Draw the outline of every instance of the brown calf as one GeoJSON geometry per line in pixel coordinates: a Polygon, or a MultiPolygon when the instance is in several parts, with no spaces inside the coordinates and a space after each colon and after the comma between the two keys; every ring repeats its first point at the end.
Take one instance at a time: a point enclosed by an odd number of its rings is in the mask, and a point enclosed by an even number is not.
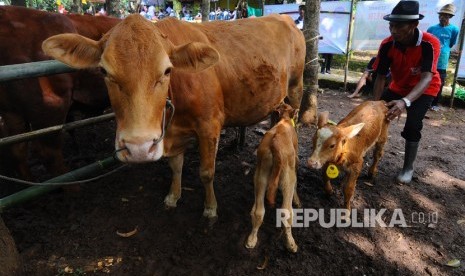
{"type": "Polygon", "coordinates": [[[350,202],[354,194],[355,186],[363,165],[363,159],[367,151],[374,146],[373,163],[369,169],[369,177],[374,178],[377,172],[377,166],[379,161],[383,154],[383,147],[387,140],[389,122],[384,118],[387,111],[384,101],[367,101],[358,106],[336,125],[328,125],[328,113],[324,112],[319,116],[318,125],[318,129],[313,139],[313,152],[308,160],[308,167],[316,169],[323,168],[323,176],[325,184],[325,192],[332,195],[333,191],[327,171],[329,165],[334,165],[343,170],[346,174],[345,178],[343,182],[345,207],[350,213],[350,202]]]}
{"type": "Polygon", "coordinates": [[[288,219],[288,223],[285,227],[286,246],[290,252],[296,252],[298,248],[292,236],[290,224],[292,224],[292,204],[293,198],[296,205],[300,205],[300,201],[295,191],[296,187],[296,167],[298,163],[298,140],[293,121],[297,113],[292,107],[286,104],[282,104],[277,110],[281,119],[276,125],[265,134],[258,148],[257,156],[258,161],[254,177],[255,198],[255,202],[251,211],[252,222],[253,228],[248,238],[245,246],[248,248],[254,248],[257,242],[257,236],[258,230],[263,221],[265,210],[264,204],[265,190],[268,202],[273,206],[275,205],[275,199],[278,186],[281,190],[283,195],[283,208],[287,209],[290,215],[288,219]]]}

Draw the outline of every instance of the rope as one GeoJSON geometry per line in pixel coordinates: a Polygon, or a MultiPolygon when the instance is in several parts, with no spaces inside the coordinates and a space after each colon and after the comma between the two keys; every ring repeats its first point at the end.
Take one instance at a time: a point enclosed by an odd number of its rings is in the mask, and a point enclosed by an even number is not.
{"type": "Polygon", "coordinates": [[[124,164],[108,172],[98,176],[91,178],[83,180],[67,182],[50,182],[46,183],[40,182],[35,182],[27,181],[2,175],[0,175],[0,180],[2,180],[19,184],[21,184],[33,186],[60,186],[71,185],[82,184],[91,182],[102,179],[103,178],[116,172],[127,166],[128,166],[128,164],[124,164]]]}

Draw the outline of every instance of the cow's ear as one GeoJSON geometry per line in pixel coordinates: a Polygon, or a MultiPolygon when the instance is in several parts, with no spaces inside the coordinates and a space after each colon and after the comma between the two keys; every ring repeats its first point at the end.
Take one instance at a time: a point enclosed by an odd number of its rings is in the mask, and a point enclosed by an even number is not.
{"type": "Polygon", "coordinates": [[[46,54],[72,67],[79,69],[83,69],[98,66],[102,53],[102,49],[97,41],[92,40],[76,34],[61,34],[50,37],[42,43],[42,48],[45,53],[46,54]]]}
{"type": "Polygon", "coordinates": [[[218,51],[205,43],[195,42],[190,43],[175,47],[170,55],[170,59],[175,68],[191,72],[198,72],[208,68],[214,65],[219,61],[219,55],[218,51]]]}
{"type": "Polygon", "coordinates": [[[351,138],[358,134],[362,129],[364,127],[365,123],[360,123],[358,124],[352,125],[342,129],[342,131],[343,135],[350,139],[351,138]]]}
{"type": "Polygon", "coordinates": [[[324,111],[324,112],[319,113],[318,120],[318,128],[322,128],[324,126],[328,123],[329,112],[328,111],[324,111]]]}

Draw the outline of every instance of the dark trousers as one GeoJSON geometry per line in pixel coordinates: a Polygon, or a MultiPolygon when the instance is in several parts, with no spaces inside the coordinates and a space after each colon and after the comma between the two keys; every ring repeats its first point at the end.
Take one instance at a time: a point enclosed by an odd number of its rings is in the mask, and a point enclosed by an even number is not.
{"type": "MultiPolygon", "coordinates": [[[[422,122],[426,113],[431,105],[434,97],[429,95],[423,95],[413,102],[409,108],[407,108],[407,116],[403,131],[401,132],[401,136],[406,140],[410,142],[416,142],[420,141],[421,137],[421,131],[423,127],[423,123],[422,122]]],[[[404,97],[395,93],[388,89],[387,88],[382,95],[381,99],[387,102],[398,100],[404,97]]]]}
{"type": "Polygon", "coordinates": [[[326,71],[327,72],[329,72],[331,68],[331,63],[333,58],[333,54],[323,54],[322,57],[324,58],[324,62],[322,66],[321,71],[322,73],[326,71]]]}
{"type": "Polygon", "coordinates": [[[438,94],[434,99],[432,103],[432,106],[438,106],[438,104],[441,99],[442,92],[445,82],[446,76],[447,78],[447,74],[446,70],[441,69],[437,69],[438,73],[439,71],[441,82],[441,86],[438,94]]]}

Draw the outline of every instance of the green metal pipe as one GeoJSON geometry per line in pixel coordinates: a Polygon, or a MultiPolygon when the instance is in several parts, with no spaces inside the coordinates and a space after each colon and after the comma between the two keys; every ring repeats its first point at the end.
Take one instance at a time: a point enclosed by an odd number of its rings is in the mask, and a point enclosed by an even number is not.
{"type": "Polygon", "coordinates": [[[114,118],[114,113],[110,113],[95,117],[81,120],[65,124],[50,127],[29,132],[6,137],[4,138],[0,138],[0,148],[12,144],[17,143],[34,139],[48,134],[55,133],[62,131],[67,131],[78,128],[110,120],[114,118]]]}
{"type": "MultiPolygon", "coordinates": [[[[113,156],[107,158],[88,165],[78,169],[56,177],[46,181],[43,183],[55,183],[77,181],[94,173],[99,172],[103,170],[111,167],[119,163],[113,156]]],[[[63,186],[57,185],[42,185],[40,186],[33,186],[25,189],[16,193],[0,199],[0,213],[6,209],[12,206],[20,204],[33,199],[49,192],[63,186]]]]}
{"type": "Polygon", "coordinates": [[[0,82],[4,81],[8,81],[42,76],[63,73],[75,72],[77,70],[66,65],[65,64],[55,60],[49,60],[45,61],[27,63],[11,65],[1,66],[0,75],[0,82]]]}

